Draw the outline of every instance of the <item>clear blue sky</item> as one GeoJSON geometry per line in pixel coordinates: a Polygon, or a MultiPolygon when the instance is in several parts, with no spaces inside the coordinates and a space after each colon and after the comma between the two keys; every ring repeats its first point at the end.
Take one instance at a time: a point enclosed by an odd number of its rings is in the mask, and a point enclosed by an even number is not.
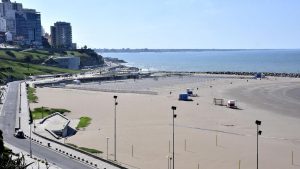
{"type": "Polygon", "coordinates": [[[85,44],[93,48],[300,48],[300,0],[16,0],[22,3],[24,7],[37,9],[42,15],[42,25],[48,33],[50,25],[57,21],[64,21],[71,22],[73,29],[73,40],[81,46],[85,44]]]}

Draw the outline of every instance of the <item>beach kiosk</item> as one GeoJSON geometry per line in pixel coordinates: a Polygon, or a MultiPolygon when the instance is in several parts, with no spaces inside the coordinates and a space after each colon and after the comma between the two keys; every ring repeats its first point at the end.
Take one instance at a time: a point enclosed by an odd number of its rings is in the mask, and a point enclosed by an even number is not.
{"type": "Polygon", "coordinates": [[[228,100],[227,105],[227,107],[232,108],[236,108],[237,106],[236,105],[236,101],[234,100],[228,100]]]}

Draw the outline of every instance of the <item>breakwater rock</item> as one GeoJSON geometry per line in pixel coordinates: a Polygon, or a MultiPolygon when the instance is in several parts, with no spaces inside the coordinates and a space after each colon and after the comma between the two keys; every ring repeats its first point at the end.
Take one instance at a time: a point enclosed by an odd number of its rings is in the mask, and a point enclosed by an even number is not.
{"type": "MultiPolygon", "coordinates": [[[[268,76],[283,77],[287,77],[300,78],[300,73],[282,73],[266,72],[260,72],[258,73],[262,73],[264,76],[268,76]]],[[[225,71],[223,72],[204,72],[202,73],[211,74],[218,74],[233,75],[237,75],[252,76],[256,76],[258,72],[238,72],[225,71]]]]}

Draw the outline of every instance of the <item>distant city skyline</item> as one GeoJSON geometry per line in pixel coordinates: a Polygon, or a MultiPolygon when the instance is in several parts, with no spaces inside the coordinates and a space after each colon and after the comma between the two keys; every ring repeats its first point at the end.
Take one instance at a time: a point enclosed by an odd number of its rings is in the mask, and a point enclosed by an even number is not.
{"type": "Polygon", "coordinates": [[[300,48],[300,1],[296,0],[249,0],[245,1],[233,0],[224,1],[216,0],[145,0],[141,1],[135,0],[120,1],[112,0],[108,1],[102,0],[71,1],[51,0],[20,0],[16,2],[23,3],[23,7],[36,9],[41,14],[42,24],[46,32],[50,33],[50,26],[59,21],[71,22],[73,30],[73,41],[78,43],[79,47],[86,45],[92,48],[174,48],[236,49],[240,48],[247,49],[269,48],[268,49],[300,48]]]}

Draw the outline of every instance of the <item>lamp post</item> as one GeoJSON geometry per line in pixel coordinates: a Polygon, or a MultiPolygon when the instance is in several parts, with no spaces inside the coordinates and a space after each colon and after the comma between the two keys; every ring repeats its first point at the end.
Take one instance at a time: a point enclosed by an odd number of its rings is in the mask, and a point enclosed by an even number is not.
{"type": "Polygon", "coordinates": [[[109,151],[108,153],[109,148],[108,150],[109,137],[106,137],[107,141],[107,161],[108,159],[109,151]]]}
{"type": "Polygon", "coordinates": [[[171,169],[172,167],[172,157],[169,157],[170,165],[169,164],[170,168],[171,169]]]}
{"type": "Polygon", "coordinates": [[[174,146],[175,141],[174,132],[174,120],[177,116],[175,113],[176,108],[177,107],[173,106],[171,108],[173,111],[172,110],[173,114],[173,119],[172,117],[173,121],[173,168],[174,169],[175,160],[175,156],[174,155],[175,155],[174,150],[175,149],[174,146]]]}
{"type": "MultiPolygon", "coordinates": [[[[33,119],[31,118],[29,119],[30,133],[30,158],[32,158],[32,127],[33,119]]],[[[29,108],[29,112],[31,115],[31,111],[29,108]]],[[[20,122],[20,116],[19,118],[19,124],[20,122]]],[[[20,126],[19,126],[20,128],[22,127],[20,126]]]]}
{"type": "Polygon", "coordinates": [[[32,142],[31,144],[32,139],[31,134],[32,136],[32,126],[31,128],[32,124],[30,122],[29,126],[30,124],[30,158],[32,158],[32,142]]]}
{"type": "Polygon", "coordinates": [[[257,169],[258,169],[258,136],[262,134],[262,131],[260,130],[259,129],[260,124],[261,126],[261,121],[257,120],[255,122],[257,126],[257,169]]]}
{"type": "Polygon", "coordinates": [[[114,107],[115,105],[114,110],[114,161],[116,161],[116,108],[118,104],[117,100],[117,96],[115,96],[117,95],[113,96],[114,100],[114,107]]]}

